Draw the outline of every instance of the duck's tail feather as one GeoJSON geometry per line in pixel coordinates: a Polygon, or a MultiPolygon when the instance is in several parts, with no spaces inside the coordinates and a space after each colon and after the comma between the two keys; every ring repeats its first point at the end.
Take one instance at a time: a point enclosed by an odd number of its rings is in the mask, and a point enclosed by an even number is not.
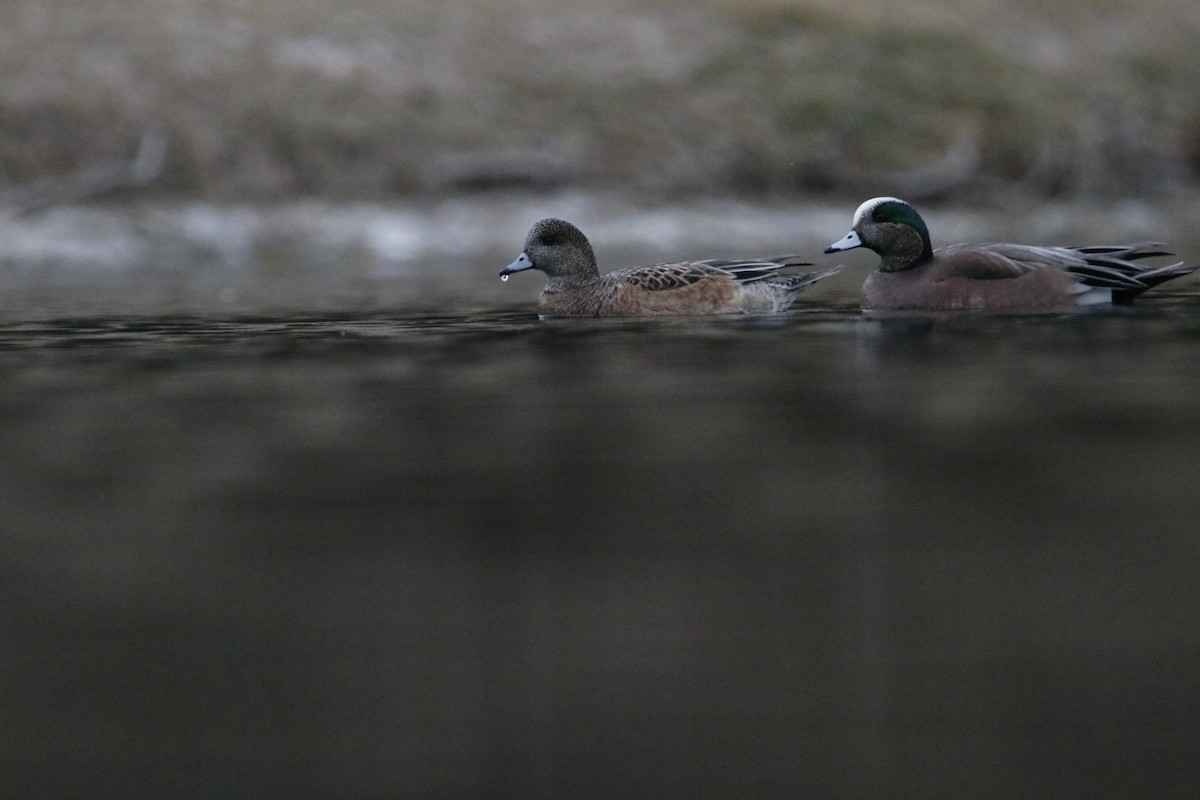
{"type": "Polygon", "coordinates": [[[1078,275],[1087,286],[1111,289],[1113,302],[1128,302],[1150,288],[1166,281],[1192,274],[1199,267],[1187,265],[1181,262],[1159,267],[1148,267],[1133,262],[1139,259],[1174,255],[1160,243],[1153,242],[1116,246],[1093,246],[1072,248],[1085,257],[1088,264],[1069,268],[1070,272],[1078,275]]]}
{"type": "Polygon", "coordinates": [[[811,272],[786,275],[780,275],[770,279],[770,283],[782,286],[790,297],[794,297],[810,286],[841,271],[842,265],[830,268],[811,272]]]}

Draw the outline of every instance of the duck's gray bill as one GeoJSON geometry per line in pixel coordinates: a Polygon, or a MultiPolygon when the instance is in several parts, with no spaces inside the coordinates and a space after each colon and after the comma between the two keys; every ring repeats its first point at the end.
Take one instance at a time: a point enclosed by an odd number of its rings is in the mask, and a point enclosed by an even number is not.
{"type": "Polygon", "coordinates": [[[828,246],[824,252],[825,254],[856,248],[862,246],[862,242],[857,232],[852,230],[844,237],[828,246]]]}
{"type": "Polygon", "coordinates": [[[500,276],[506,276],[518,272],[530,269],[535,266],[532,261],[523,251],[518,258],[499,273],[500,276]]]}

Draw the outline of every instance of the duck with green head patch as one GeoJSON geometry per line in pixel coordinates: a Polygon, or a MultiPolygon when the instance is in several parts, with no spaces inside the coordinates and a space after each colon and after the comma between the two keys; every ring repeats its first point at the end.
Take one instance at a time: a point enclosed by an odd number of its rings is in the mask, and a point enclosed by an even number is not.
{"type": "Polygon", "coordinates": [[[925,221],[911,205],[895,197],[879,197],[864,202],[855,212],[850,233],[825,249],[826,254],[865,246],[880,255],[880,267],[864,282],[862,302],[864,310],[1048,309],[1082,305],[1130,302],[1141,293],[1162,282],[1193,273],[1198,267],[1178,263],[1153,268],[1136,263],[1139,259],[1172,255],[1157,244],[1087,247],[1051,247],[998,243],[952,245],[933,250],[925,221]]]}
{"type": "Polygon", "coordinates": [[[809,286],[840,271],[840,266],[815,272],[784,274],[783,269],[809,264],[795,255],[756,260],[703,260],[635,267],[600,275],[592,246],[577,226],[559,219],[542,219],[530,229],[520,256],[500,273],[502,278],[530,269],[541,270],[548,278],[537,304],[542,316],[615,316],[738,313],[768,313],[784,311],[809,286]]]}

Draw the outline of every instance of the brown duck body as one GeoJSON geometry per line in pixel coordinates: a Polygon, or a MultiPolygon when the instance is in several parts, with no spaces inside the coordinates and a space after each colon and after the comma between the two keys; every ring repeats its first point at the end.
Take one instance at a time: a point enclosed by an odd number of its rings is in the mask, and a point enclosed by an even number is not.
{"type": "Polygon", "coordinates": [[[839,271],[840,267],[809,273],[784,274],[782,270],[808,263],[794,256],[745,261],[723,260],[692,261],[630,268],[599,275],[591,245],[576,227],[561,220],[547,219],[533,225],[520,257],[500,274],[504,276],[528,269],[539,269],[547,274],[548,280],[538,300],[538,312],[544,316],[621,316],[741,313],[772,313],[786,310],[805,288],[839,271]]]}
{"type": "Polygon", "coordinates": [[[863,308],[869,310],[917,310],[946,311],[970,309],[1033,310],[1129,301],[1159,283],[1192,273],[1196,268],[1179,263],[1153,268],[1135,262],[1143,258],[1171,255],[1156,244],[1066,248],[997,243],[951,245],[932,251],[925,223],[911,206],[899,199],[883,197],[867,201],[856,211],[851,232],[827,248],[826,253],[864,246],[880,254],[880,268],[869,276],[863,286],[863,308]]]}
{"type": "Polygon", "coordinates": [[[740,279],[737,273],[695,262],[685,262],[627,269],[604,274],[580,284],[551,278],[539,297],[538,312],[547,316],[616,316],[742,313],[771,313],[785,311],[806,287],[840,269],[791,276],[779,275],[746,281],[740,279]]]}

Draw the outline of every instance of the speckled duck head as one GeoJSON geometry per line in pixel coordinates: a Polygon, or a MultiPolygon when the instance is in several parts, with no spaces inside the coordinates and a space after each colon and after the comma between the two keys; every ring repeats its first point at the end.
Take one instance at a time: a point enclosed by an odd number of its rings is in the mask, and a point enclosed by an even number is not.
{"type": "Polygon", "coordinates": [[[851,230],[846,236],[826,248],[825,254],[864,246],[880,255],[882,261],[880,269],[886,272],[900,271],[916,267],[930,260],[933,254],[927,226],[916,210],[905,201],[892,197],[877,197],[863,203],[855,212],[851,230]]]}
{"type": "Polygon", "coordinates": [[[568,285],[583,284],[598,277],[597,262],[591,245],[582,232],[572,224],[560,219],[542,219],[533,225],[526,238],[523,251],[515,261],[499,273],[502,278],[514,273],[536,268],[545,273],[552,281],[568,285]]]}

